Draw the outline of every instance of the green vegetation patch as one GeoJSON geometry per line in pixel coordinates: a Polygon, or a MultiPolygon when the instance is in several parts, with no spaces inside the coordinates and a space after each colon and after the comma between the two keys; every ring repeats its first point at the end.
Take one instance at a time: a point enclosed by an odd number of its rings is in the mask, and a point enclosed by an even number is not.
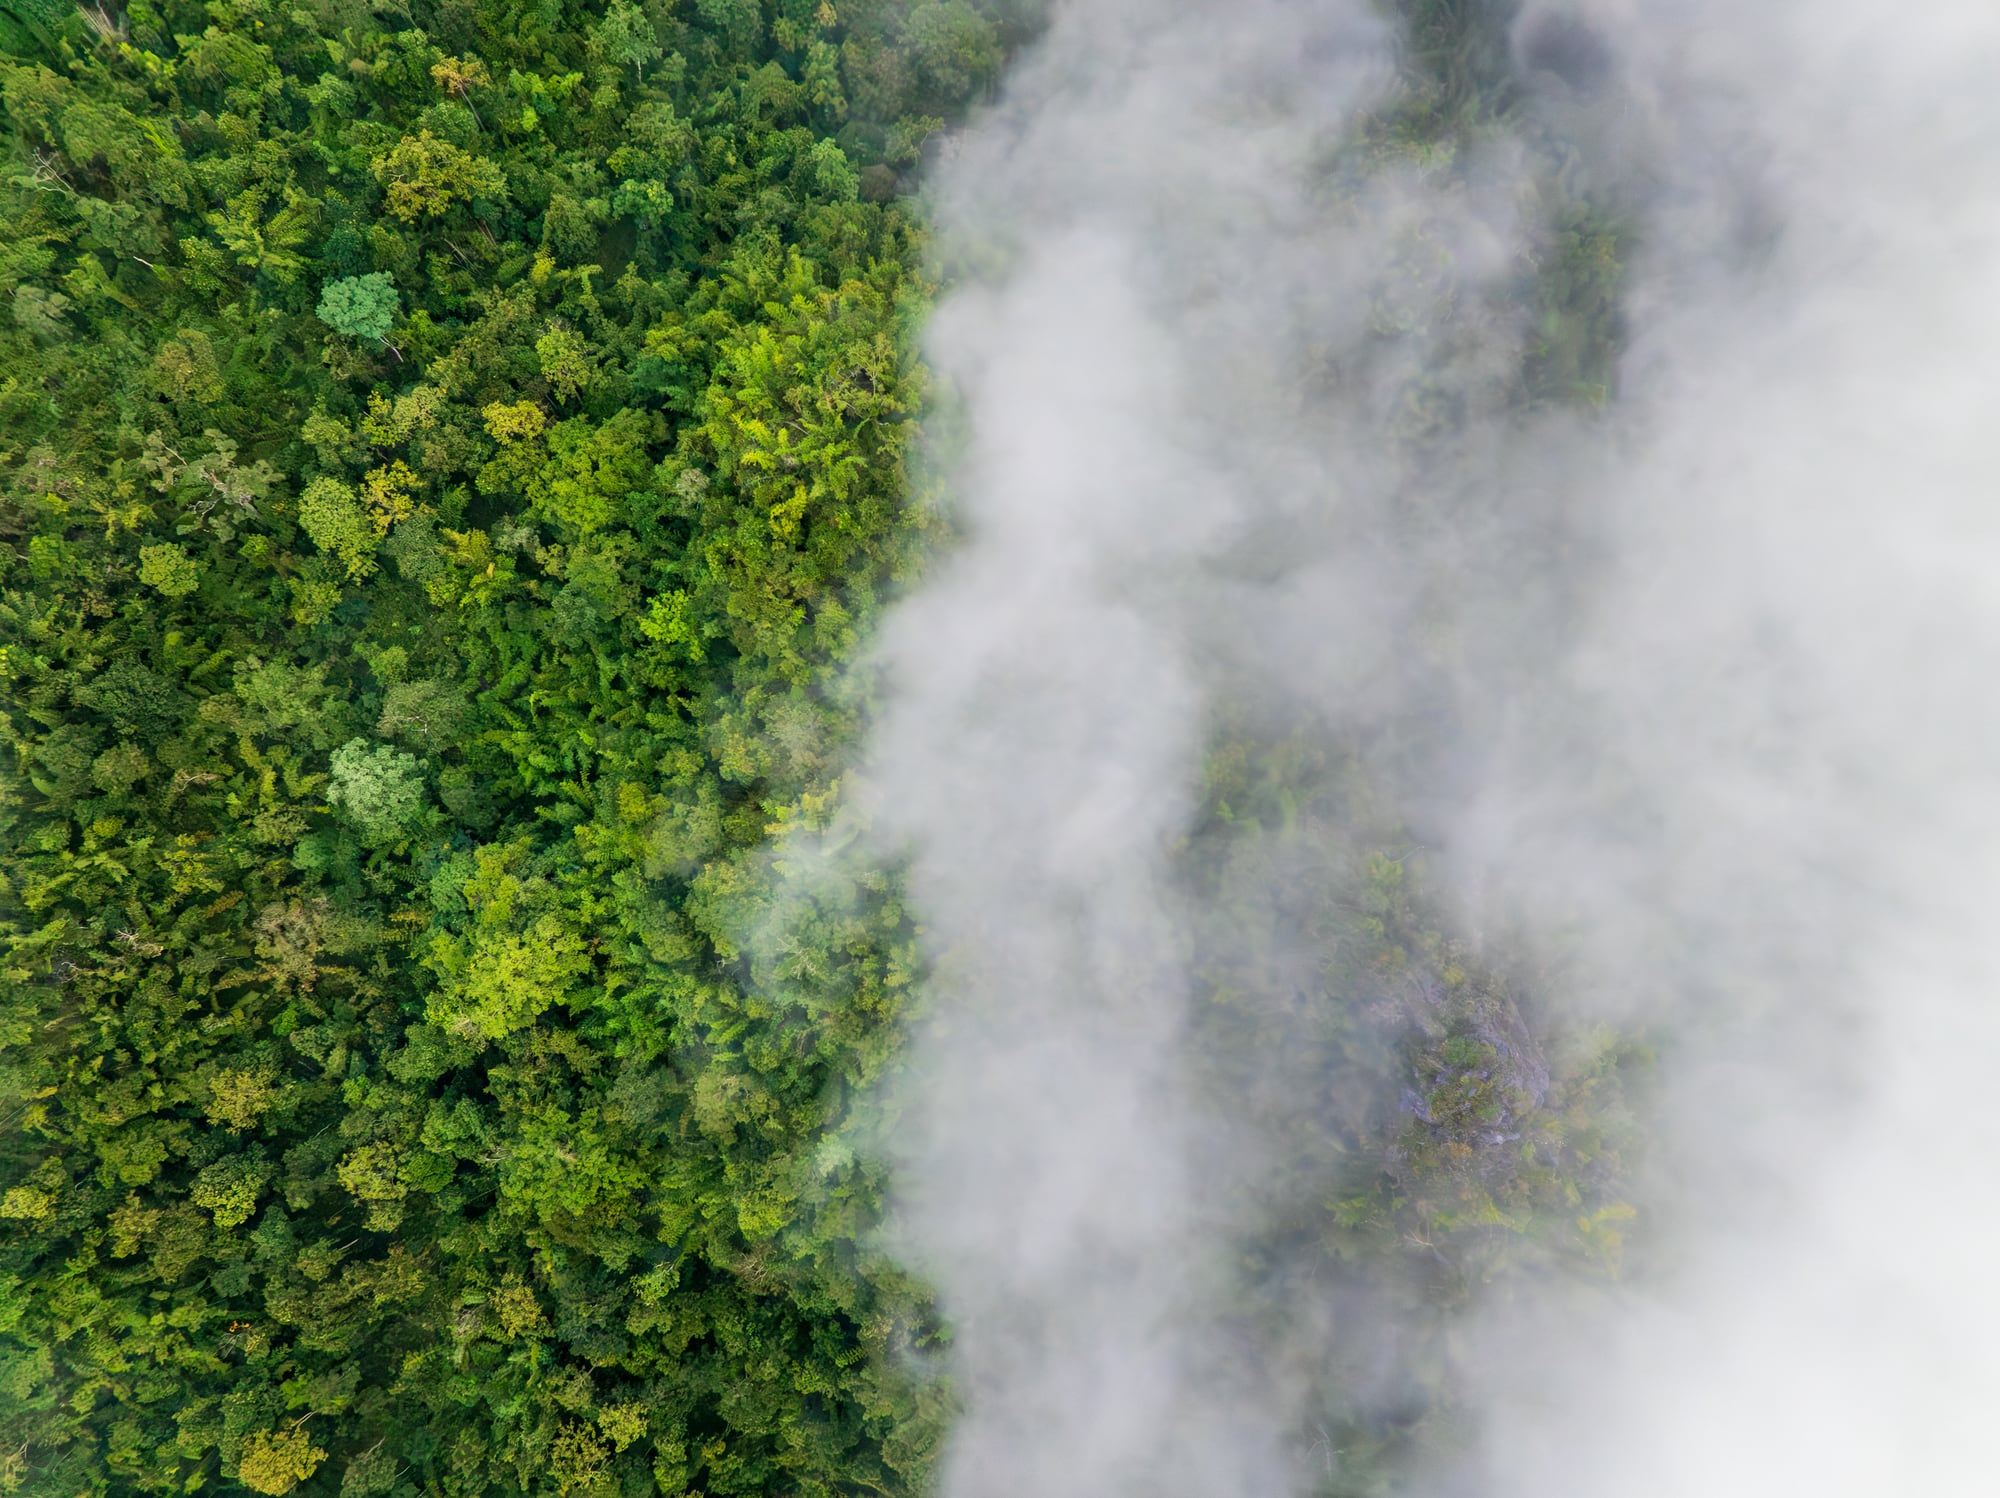
{"type": "Polygon", "coordinates": [[[909,1355],[937,1333],[921,1290],[862,1251],[881,1181],[833,1141],[892,1054],[913,965],[909,926],[887,881],[831,890],[766,963],[780,879],[765,850],[773,827],[824,823],[857,725],[842,669],[930,523],[905,474],[925,380],[909,338],[927,303],[920,228],[904,203],[923,140],[991,83],[1008,37],[969,4],[681,3],[148,3],[92,11],[18,0],[0,40],[0,720],[0,1109],[0,1491],[413,1494],[907,1492],[922,1486],[945,1402],[909,1355]]]}

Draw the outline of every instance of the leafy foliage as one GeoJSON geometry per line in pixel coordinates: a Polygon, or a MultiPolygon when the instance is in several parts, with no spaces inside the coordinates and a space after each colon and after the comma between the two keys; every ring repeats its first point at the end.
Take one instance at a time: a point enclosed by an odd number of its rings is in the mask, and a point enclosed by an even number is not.
{"type": "Polygon", "coordinates": [[[857,720],[844,665],[929,524],[905,473],[923,381],[908,335],[928,298],[895,130],[964,104],[991,75],[1000,33],[962,6],[942,31],[888,3],[530,6],[487,0],[422,10],[137,0],[107,30],[57,8],[0,37],[7,209],[0,223],[0,726],[0,1107],[0,1491],[184,1492],[225,1479],[265,1494],[902,1492],[920,1487],[947,1400],[908,1354],[937,1333],[921,1289],[861,1248],[879,1205],[876,1168],[828,1147],[893,1054],[913,938],[886,875],[830,888],[783,963],[759,954],[779,900],[770,829],[824,824],[857,720]]]}
{"type": "Polygon", "coordinates": [[[139,548],[138,580],[155,588],[168,598],[178,598],[194,592],[198,584],[198,567],[179,545],[161,544],[139,548]]]}
{"type": "Polygon", "coordinates": [[[392,276],[383,272],[372,272],[365,275],[341,278],[327,283],[316,310],[319,319],[337,332],[355,338],[385,339],[392,327],[398,303],[392,276]]]}

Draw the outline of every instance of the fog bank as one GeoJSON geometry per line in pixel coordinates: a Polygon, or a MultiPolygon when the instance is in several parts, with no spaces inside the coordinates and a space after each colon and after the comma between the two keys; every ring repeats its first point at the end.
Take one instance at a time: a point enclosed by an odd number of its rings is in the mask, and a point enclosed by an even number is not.
{"type": "Polygon", "coordinates": [[[968,436],[948,475],[964,538],[884,630],[888,701],[866,772],[879,845],[903,855],[935,969],[898,1137],[898,1245],[940,1288],[964,1405],[944,1473],[948,1495],[1361,1491],[1384,1473],[1412,1492],[1983,1492],[1979,1419],[2000,1381],[1999,1297],[1978,1272],[2000,1246],[1979,1073],[2000,1040],[1984,908],[2000,874],[2000,783],[1991,667],[2000,657],[2000,527],[1986,417],[1999,345],[2000,15],[1968,3],[1895,18],[1851,5],[1607,4],[1390,19],[1358,1],[1077,0],[934,173],[935,208],[954,281],[927,343],[968,436]],[[1440,1245],[1400,1216],[1375,1258],[1351,1256],[1317,1227],[1358,1167],[1398,1213],[1434,1179],[1497,1202],[1495,1222],[1440,1245]],[[1581,1036],[1626,1036],[1643,1149],[1580,1154],[1581,1036]],[[1519,1181],[1538,1169],[1577,1182],[1576,1214],[1632,1206],[1626,1255],[1505,1247],[1570,1230],[1519,1181]],[[1484,1058],[1484,1132],[1450,1134],[1424,1057],[1456,1036],[1484,1058]],[[1391,910],[1405,864],[1444,933],[1424,947],[1391,910]]]}

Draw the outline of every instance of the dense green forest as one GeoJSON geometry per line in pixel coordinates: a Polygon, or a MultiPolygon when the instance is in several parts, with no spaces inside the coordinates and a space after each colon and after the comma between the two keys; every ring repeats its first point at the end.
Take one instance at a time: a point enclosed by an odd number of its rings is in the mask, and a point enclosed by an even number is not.
{"type": "MultiPolygon", "coordinates": [[[[301,0],[0,1],[0,295],[0,939],[0,1493],[524,1494],[904,1494],[922,1491],[952,1406],[935,1354],[948,1337],[922,1287],[871,1247],[883,1167],[845,1143],[921,997],[919,942],[893,872],[848,864],[786,894],[782,834],[831,825],[869,704],[854,662],[873,620],[948,529],[918,475],[926,380],[913,337],[934,292],[914,193],[928,142],[979,102],[1033,21],[959,0],[301,0]]],[[[1609,1263],[1621,1220],[1598,1113],[1611,1050],[1584,1044],[1553,1091],[1492,1063],[1521,1020],[1498,977],[1467,971],[1383,829],[1330,879],[1324,915],[1372,934],[1356,990],[1429,994],[1344,1062],[1428,1097],[1339,1125],[1379,1145],[1283,1233],[1317,1235],[1442,1305],[1531,1238],[1609,1263]],[[1499,1161],[1476,1141],[1502,1116],[1531,1144],[1499,1161]]],[[[1589,399],[1609,342],[1613,244],[1585,204],[1550,199],[1557,232],[1532,398],[1589,399]]],[[[1289,746],[1220,746],[1205,825],[1222,871],[1302,815],[1358,816],[1289,746]]],[[[1385,152],[1479,126],[1489,46],[1447,4],[1418,8],[1412,94],[1376,137],[1385,152]]],[[[1393,1447],[1398,1431],[1361,1411],[1353,1441],[1393,1447]]]]}

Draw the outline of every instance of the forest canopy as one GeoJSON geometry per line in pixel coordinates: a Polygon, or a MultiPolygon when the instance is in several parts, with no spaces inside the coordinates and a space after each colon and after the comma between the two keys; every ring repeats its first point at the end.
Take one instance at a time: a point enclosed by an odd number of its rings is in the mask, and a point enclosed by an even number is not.
{"type": "Polygon", "coordinates": [[[907,1491],[921,1478],[936,1415],[893,1357],[934,1335],[922,1296],[858,1249],[879,1182],[827,1142],[890,1052],[909,974],[907,925],[888,887],[851,890],[789,968],[752,975],[740,952],[777,878],[762,850],[773,828],[827,816],[856,717],[838,674],[928,525],[905,473],[924,379],[910,340],[929,293],[907,195],[927,140],[992,82],[1008,32],[969,4],[794,3],[132,4],[122,11],[15,0],[0,11],[7,182],[0,192],[0,676],[5,678],[0,1066],[0,1491],[186,1492],[225,1478],[261,1493],[907,1491]]]}

